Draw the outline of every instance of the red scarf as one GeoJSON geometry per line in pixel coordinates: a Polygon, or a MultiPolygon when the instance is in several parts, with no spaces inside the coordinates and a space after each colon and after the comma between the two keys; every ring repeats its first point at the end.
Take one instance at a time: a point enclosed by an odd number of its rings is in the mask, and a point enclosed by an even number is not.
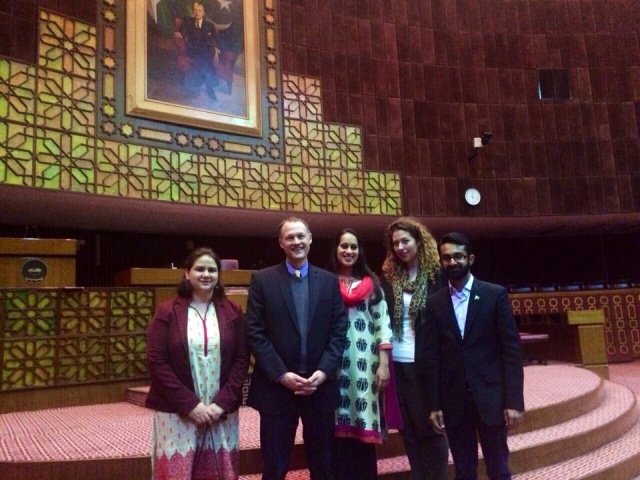
{"type": "Polygon", "coordinates": [[[373,291],[373,280],[368,276],[366,276],[354,287],[350,289],[341,282],[340,285],[341,294],[345,305],[349,308],[356,306],[362,301],[370,296],[373,291]]]}

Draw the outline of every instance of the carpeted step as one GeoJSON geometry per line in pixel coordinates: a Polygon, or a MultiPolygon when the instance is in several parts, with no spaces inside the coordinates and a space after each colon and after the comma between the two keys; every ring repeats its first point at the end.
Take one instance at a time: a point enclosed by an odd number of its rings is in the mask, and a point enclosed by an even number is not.
{"type": "Polygon", "coordinates": [[[149,390],[149,386],[142,386],[144,387],[127,388],[125,395],[125,401],[132,404],[144,407],[145,403],[149,390]]]}
{"type": "Polygon", "coordinates": [[[586,454],[614,440],[629,431],[638,420],[640,413],[636,407],[636,395],[627,388],[605,380],[604,385],[605,394],[603,401],[594,409],[576,418],[548,427],[509,437],[510,457],[510,465],[514,473],[524,472],[586,454]]]}
{"type": "Polygon", "coordinates": [[[524,382],[525,412],[524,421],[518,429],[511,431],[510,435],[520,434],[561,423],[580,416],[595,408],[602,402],[604,394],[603,381],[601,377],[586,369],[564,365],[549,365],[547,366],[528,366],[525,370],[524,382]]]}
{"type": "MultiPolygon", "coordinates": [[[[640,439],[640,421],[623,435],[612,441],[583,455],[544,467],[512,476],[514,480],[623,480],[629,479],[640,480],[640,439]]],[[[640,407],[636,406],[636,410],[640,410],[640,407]]]]}

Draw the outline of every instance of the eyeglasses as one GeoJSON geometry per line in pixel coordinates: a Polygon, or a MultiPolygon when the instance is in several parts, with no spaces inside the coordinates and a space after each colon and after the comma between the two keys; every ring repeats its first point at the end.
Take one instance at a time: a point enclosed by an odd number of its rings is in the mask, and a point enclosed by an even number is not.
{"type": "Polygon", "coordinates": [[[452,255],[450,255],[446,254],[441,256],[441,261],[444,263],[449,263],[453,260],[456,262],[460,262],[466,259],[467,255],[460,253],[456,253],[452,255]]]}

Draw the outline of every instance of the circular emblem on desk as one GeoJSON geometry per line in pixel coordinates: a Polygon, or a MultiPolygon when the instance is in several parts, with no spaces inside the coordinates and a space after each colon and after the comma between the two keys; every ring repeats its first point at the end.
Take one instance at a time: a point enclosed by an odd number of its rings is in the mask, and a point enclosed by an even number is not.
{"type": "Polygon", "coordinates": [[[38,282],[44,280],[47,274],[47,265],[43,261],[39,259],[32,258],[26,260],[21,269],[21,274],[24,279],[31,282],[38,282]]]}

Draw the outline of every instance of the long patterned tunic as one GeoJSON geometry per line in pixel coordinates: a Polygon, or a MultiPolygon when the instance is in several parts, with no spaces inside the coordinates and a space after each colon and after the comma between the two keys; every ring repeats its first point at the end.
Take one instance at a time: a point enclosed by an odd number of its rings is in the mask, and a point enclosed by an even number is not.
{"type": "Polygon", "coordinates": [[[336,437],[353,438],[366,443],[382,443],[379,396],[374,382],[379,363],[378,348],[390,349],[391,345],[392,331],[386,302],[382,300],[373,306],[368,300],[363,300],[357,305],[348,309],[348,327],[345,350],[339,375],[341,403],[336,413],[336,421],[334,432],[336,437]]]}

